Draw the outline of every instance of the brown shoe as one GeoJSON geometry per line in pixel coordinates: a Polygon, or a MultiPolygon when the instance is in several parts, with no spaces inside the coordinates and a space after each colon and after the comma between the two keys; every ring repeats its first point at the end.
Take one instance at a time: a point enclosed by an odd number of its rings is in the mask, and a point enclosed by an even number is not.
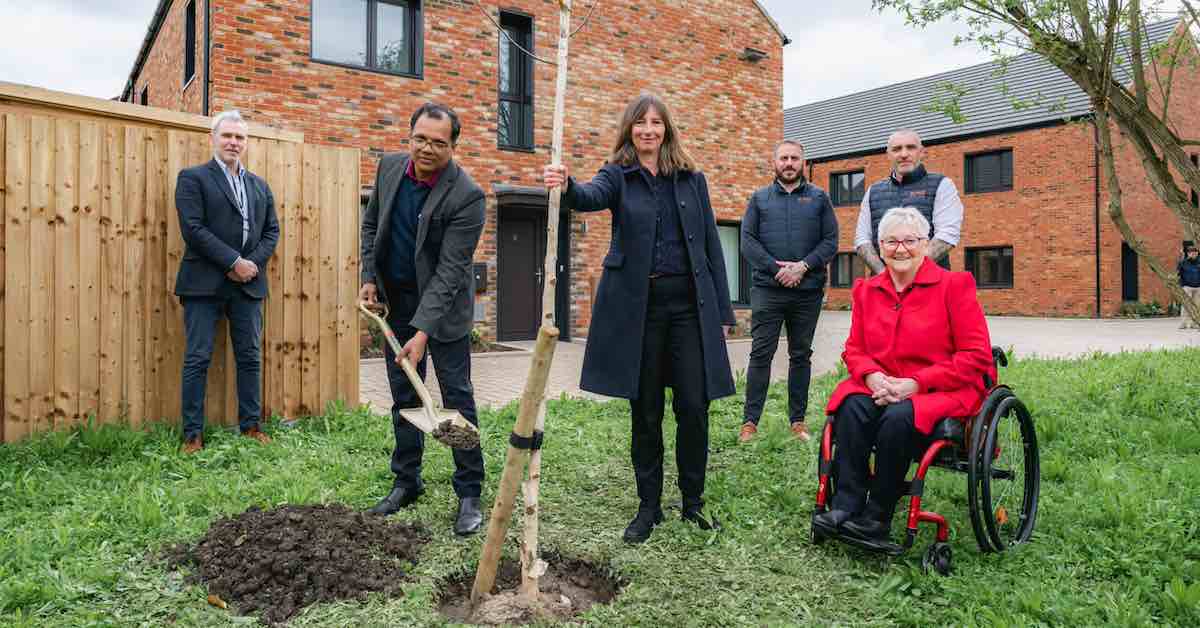
{"type": "Polygon", "coordinates": [[[738,438],[739,442],[745,443],[751,440],[757,432],[757,428],[754,423],[747,421],[742,426],[738,438]]]}
{"type": "Polygon", "coordinates": [[[257,427],[253,427],[242,432],[243,436],[254,439],[263,445],[271,444],[272,440],[269,436],[264,433],[257,427]]]}
{"type": "Polygon", "coordinates": [[[198,436],[186,441],[185,441],[181,451],[182,454],[189,455],[199,452],[204,446],[202,437],[198,436]]]}
{"type": "Polygon", "coordinates": [[[802,421],[798,421],[791,424],[790,428],[795,438],[802,442],[806,442],[810,440],[810,436],[808,432],[806,424],[802,421]]]}

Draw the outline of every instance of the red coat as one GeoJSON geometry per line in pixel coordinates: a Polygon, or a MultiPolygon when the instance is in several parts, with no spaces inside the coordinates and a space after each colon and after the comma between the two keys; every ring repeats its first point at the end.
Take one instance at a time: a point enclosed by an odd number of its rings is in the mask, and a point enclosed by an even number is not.
{"type": "Polygon", "coordinates": [[[987,392],[982,377],[987,372],[995,382],[995,372],[986,320],[978,300],[973,276],[966,272],[948,272],[926,257],[909,288],[898,295],[888,272],[855,283],[852,296],[852,324],[842,357],[851,375],[837,386],[827,405],[826,412],[832,415],[849,394],[871,394],[864,377],[877,370],[889,376],[913,378],[920,388],[911,398],[915,413],[915,425],[920,432],[928,434],[940,418],[947,417],[966,417],[977,412],[987,392]]]}

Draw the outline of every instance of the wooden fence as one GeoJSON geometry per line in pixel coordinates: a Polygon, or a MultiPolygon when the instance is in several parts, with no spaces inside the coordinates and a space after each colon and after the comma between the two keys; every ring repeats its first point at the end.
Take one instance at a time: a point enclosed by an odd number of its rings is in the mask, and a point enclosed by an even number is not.
{"type": "MultiPolygon", "coordinates": [[[[212,158],[205,118],[0,83],[0,246],[0,398],[0,442],[12,442],[34,432],[76,425],[94,415],[99,422],[178,421],[184,336],[182,307],[172,291],[183,250],[174,198],[177,172],[212,158]]],[[[267,180],[275,196],[281,232],[278,248],[266,269],[271,293],[264,306],[263,365],[263,412],[293,418],[322,412],[330,400],[359,403],[358,319],[354,304],[359,285],[359,151],[303,144],[297,134],[253,126],[244,165],[267,180]]],[[[224,321],[209,376],[206,410],[210,423],[237,424],[236,371],[224,321]]]]}

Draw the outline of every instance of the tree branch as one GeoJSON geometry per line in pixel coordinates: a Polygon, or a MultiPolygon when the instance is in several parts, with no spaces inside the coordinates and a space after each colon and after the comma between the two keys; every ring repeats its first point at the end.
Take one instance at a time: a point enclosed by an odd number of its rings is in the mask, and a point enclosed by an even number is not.
{"type": "Polygon", "coordinates": [[[1128,12],[1128,28],[1130,40],[1130,51],[1136,100],[1141,107],[1147,107],[1147,91],[1144,62],[1142,50],[1143,27],[1140,10],[1140,0],[1131,0],[1128,12]]]}
{"type": "Polygon", "coordinates": [[[1096,113],[1096,123],[1100,143],[1101,161],[1103,165],[1109,195],[1107,211],[1111,221],[1115,224],[1123,239],[1137,254],[1147,262],[1153,272],[1163,283],[1174,299],[1181,303],[1194,320],[1200,320],[1200,305],[1185,295],[1180,286],[1178,276],[1167,268],[1159,258],[1151,253],[1126,220],[1122,208],[1122,192],[1116,168],[1108,113],[1105,108],[1098,107],[1096,113]]]}

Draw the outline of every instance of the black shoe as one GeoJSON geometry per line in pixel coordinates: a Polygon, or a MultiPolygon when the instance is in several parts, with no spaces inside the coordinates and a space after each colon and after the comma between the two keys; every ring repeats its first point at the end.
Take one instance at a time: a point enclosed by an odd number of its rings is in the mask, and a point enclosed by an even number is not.
{"type": "Polygon", "coordinates": [[[890,526],[874,518],[860,516],[844,522],[841,528],[843,534],[863,541],[874,542],[886,542],[890,540],[890,526]]]}
{"type": "Polygon", "coordinates": [[[404,487],[398,487],[393,489],[390,493],[373,507],[366,511],[371,514],[390,515],[415,502],[423,491],[404,487]]]}
{"type": "Polygon", "coordinates": [[[459,500],[459,503],[454,526],[454,533],[460,536],[467,536],[477,533],[480,529],[483,517],[480,508],[480,497],[464,497],[459,500]]]}
{"type": "Polygon", "coordinates": [[[685,510],[681,515],[681,519],[695,524],[700,530],[720,530],[721,526],[715,517],[706,517],[700,507],[685,510]]]}
{"type": "Polygon", "coordinates": [[[641,543],[646,541],[649,537],[654,527],[663,521],[663,517],[661,509],[639,509],[635,517],[628,525],[623,534],[623,540],[628,543],[641,543]]]}
{"type": "Polygon", "coordinates": [[[837,534],[841,526],[852,517],[852,513],[844,510],[833,509],[828,511],[820,513],[815,513],[812,517],[812,525],[814,529],[819,531],[827,536],[832,536],[837,534]]]}

